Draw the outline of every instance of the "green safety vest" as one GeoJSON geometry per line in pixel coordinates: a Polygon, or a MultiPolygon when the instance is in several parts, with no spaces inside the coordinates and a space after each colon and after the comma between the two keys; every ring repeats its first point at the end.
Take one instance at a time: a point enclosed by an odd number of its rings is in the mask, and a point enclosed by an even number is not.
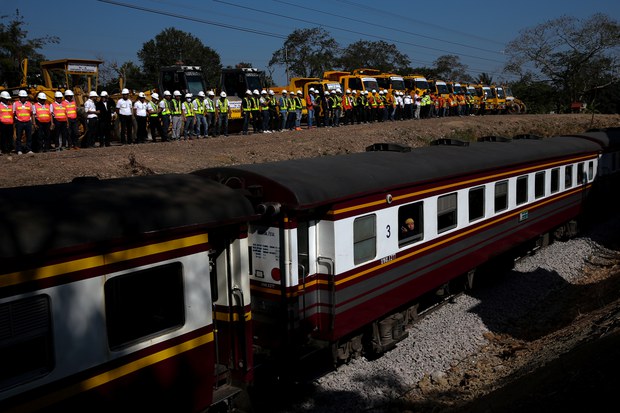
{"type": "Polygon", "coordinates": [[[205,107],[206,112],[210,113],[215,112],[215,108],[214,103],[210,98],[206,98],[205,101],[205,107]]]}
{"type": "Polygon", "coordinates": [[[175,99],[174,99],[170,102],[172,102],[172,106],[171,113],[173,115],[181,115],[182,112],[181,109],[182,102],[179,101],[175,99]]]}
{"type": "Polygon", "coordinates": [[[184,106],[186,110],[185,112],[185,116],[189,117],[193,117],[194,115],[194,111],[192,103],[187,101],[183,103],[183,107],[184,106]]]}
{"type": "Polygon", "coordinates": [[[154,103],[151,101],[150,100],[149,105],[150,105],[153,112],[148,115],[151,117],[155,117],[159,116],[158,110],[158,106],[154,103]]]}
{"type": "Polygon", "coordinates": [[[197,114],[204,114],[205,110],[205,106],[203,102],[199,99],[195,99],[194,102],[197,108],[196,111],[197,114]]]}
{"type": "Polygon", "coordinates": [[[242,108],[243,110],[243,112],[250,112],[253,108],[253,101],[252,103],[253,98],[250,98],[246,97],[243,99],[244,103],[244,104],[242,108]]]}
{"type": "Polygon", "coordinates": [[[163,115],[169,115],[171,114],[170,105],[170,101],[166,99],[164,101],[164,108],[161,113],[163,115]]]}
{"type": "Polygon", "coordinates": [[[228,109],[229,103],[227,98],[224,98],[222,101],[220,98],[219,103],[220,101],[219,112],[221,114],[226,114],[228,113],[228,109]]]}

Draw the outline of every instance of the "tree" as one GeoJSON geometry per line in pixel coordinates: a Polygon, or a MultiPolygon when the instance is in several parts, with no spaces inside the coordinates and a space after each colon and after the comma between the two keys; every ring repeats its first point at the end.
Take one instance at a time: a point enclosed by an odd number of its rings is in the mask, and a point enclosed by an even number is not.
{"type": "Polygon", "coordinates": [[[476,81],[481,84],[486,85],[490,85],[494,83],[493,76],[485,72],[481,72],[476,81]]]}
{"type": "Polygon", "coordinates": [[[435,60],[434,63],[436,70],[437,76],[442,79],[448,81],[465,81],[472,78],[467,73],[468,66],[460,62],[460,57],[455,55],[442,55],[435,60]]]}
{"type": "Polygon", "coordinates": [[[603,14],[596,14],[587,19],[580,19],[566,16],[523,30],[518,37],[507,45],[506,52],[510,57],[506,67],[507,71],[523,76],[530,75],[533,79],[546,81],[561,93],[562,107],[567,109],[572,101],[589,100],[592,104],[596,92],[618,82],[618,73],[620,69],[620,62],[618,51],[620,44],[620,26],[618,22],[603,14]]]}
{"type": "MultiPolygon", "coordinates": [[[[28,75],[33,77],[36,72],[40,61],[44,60],[44,56],[36,51],[48,43],[58,43],[59,39],[54,36],[49,36],[32,39],[27,39],[28,33],[24,28],[26,24],[17,9],[12,19],[8,23],[0,22],[0,83],[4,84],[9,87],[21,85],[22,81],[22,66],[24,59],[28,59],[28,75]]],[[[0,16],[0,21],[9,17],[7,16],[0,16]]],[[[40,84],[40,79],[35,82],[40,84]]]]}
{"type": "Polygon", "coordinates": [[[201,66],[208,86],[216,85],[219,80],[221,69],[221,60],[219,54],[214,50],[209,47],[204,45],[201,40],[190,34],[174,28],[166,28],[153,39],[143,44],[142,49],[138,52],[138,56],[141,62],[149,83],[156,83],[158,78],[160,68],[163,66],[168,66],[180,63],[187,65],[201,66]]]}
{"type": "Polygon", "coordinates": [[[290,34],[285,41],[283,47],[274,52],[268,66],[279,65],[284,65],[287,71],[287,83],[289,77],[322,77],[324,71],[329,70],[336,66],[337,58],[340,52],[338,43],[330,35],[327,31],[318,27],[310,29],[297,29],[290,34]]]}
{"type": "Polygon", "coordinates": [[[409,57],[405,54],[401,53],[395,45],[382,41],[368,41],[360,40],[345,47],[342,54],[338,61],[338,66],[347,71],[351,71],[357,68],[368,68],[377,69],[384,73],[402,73],[411,63],[409,57]]]}

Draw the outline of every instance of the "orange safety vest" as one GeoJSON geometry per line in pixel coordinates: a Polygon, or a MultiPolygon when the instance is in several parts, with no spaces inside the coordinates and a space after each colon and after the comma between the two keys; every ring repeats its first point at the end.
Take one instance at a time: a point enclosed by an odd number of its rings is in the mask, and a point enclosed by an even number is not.
{"type": "Polygon", "coordinates": [[[36,119],[41,123],[49,123],[51,120],[50,106],[46,104],[42,104],[38,103],[35,106],[36,119]]]}
{"type": "Polygon", "coordinates": [[[76,119],[77,117],[77,106],[74,100],[70,102],[66,100],[64,102],[63,100],[63,105],[66,109],[66,114],[68,119],[76,119]]]}
{"type": "Polygon", "coordinates": [[[4,103],[0,102],[0,123],[5,124],[12,124],[14,123],[13,114],[13,109],[11,105],[8,105],[4,103]]]}
{"type": "Polygon", "coordinates": [[[52,104],[53,111],[53,115],[54,119],[58,121],[65,122],[67,121],[67,112],[66,108],[62,103],[54,102],[52,104]]]}
{"type": "Polygon", "coordinates": [[[351,110],[352,108],[352,103],[351,98],[349,95],[345,95],[343,101],[343,108],[346,110],[351,110]]]}
{"type": "Polygon", "coordinates": [[[23,122],[27,122],[31,121],[32,109],[32,105],[29,101],[23,102],[19,101],[15,103],[14,111],[15,109],[15,115],[18,121],[23,122]]]}

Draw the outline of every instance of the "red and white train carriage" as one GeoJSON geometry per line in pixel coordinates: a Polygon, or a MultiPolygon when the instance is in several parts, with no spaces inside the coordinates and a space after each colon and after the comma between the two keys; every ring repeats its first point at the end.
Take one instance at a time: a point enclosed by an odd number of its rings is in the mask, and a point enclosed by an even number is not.
{"type": "Polygon", "coordinates": [[[247,222],[254,212],[247,200],[227,187],[190,175],[168,175],[100,181],[89,178],[66,184],[0,189],[0,376],[0,410],[4,412],[51,411],[200,411],[239,392],[231,383],[246,383],[252,380],[251,321],[247,258],[247,222]]]}
{"type": "Polygon", "coordinates": [[[580,137],[557,137],[549,139],[520,139],[455,145],[454,141],[444,140],[433,146],[411,150],[398,145],[382,144],[373,146],[365,153],[210,169],[196,173],[245,190],[264,215],[262,220],[249,224],[249,242],[252,249],[250,275],[252,285],[255,344],[274,353],[296,355],[311,345],[331,345],[336,357],[344,360],[368,347],[380,354],[405,336],[404,323],[415,314],[418,299],[427,292],[440,290],[458,278],[470,283],[475,269],[488,260],[526,242],[545,242],[551,232],[574,233],[573,221],[582,211],[585,197],[597,175],[601,144],[580,137]],[[401,229],[408,218],[414,221],[414,230],[403,234],[401,229]]]}

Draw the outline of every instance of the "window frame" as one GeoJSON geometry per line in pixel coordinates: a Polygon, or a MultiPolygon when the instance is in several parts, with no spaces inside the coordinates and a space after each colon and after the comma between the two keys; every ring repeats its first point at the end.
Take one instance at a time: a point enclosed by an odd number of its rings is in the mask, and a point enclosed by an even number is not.
{"type": "Polygon", "coordinates": [[[442,195],[437,197],[437,233],[439,234],[448,231],[457,227],[458,225],[458,192],[453,192],[451,193],[442,195]],[[439,207],[440,201],[449,197],[454,197],[453,207],[449,207],[442,211],[440,211],[439,207]],[[440,224],[440,220],[447,215],[453,215],[452,223],[450,225],[443,227],[440,224]]]}
{"type": "Polygon", "coordinates": [[[372,260],[376,258],[377,252],[377,215],[373,213],[355,218],[353,222],[353,235],[352,239],[353,243],[353,261],[354,265],[358,265],[372,260]],[[357,240],[356,238],[357,234],[356,227],[361,221],[367,219],[372,219],[373,223],[372,227],[374,234],[368,237],[361,239],[357,240]],[[366,243],[370,240],[374,240],[373,244],[372,252],[372,256],[368,254],[360,256],[358,246],[363,243],[366,243]]]}
{"type": "MultiPolygon", "coordinates": [[[[468,191],[468,219],[470,223],[484,218],[486,214],[486,204],[485,200],[486,196],[486,190],[485,186],[477,186],[479,187],[470,188],[468,191]],[[472,194],[474,191],[481,192],[482,196],[480,202],[480,206],[481,214],[473,217],[472,216],[472,194]]],[[[475,198],[473,201],[476,201],[475,198]]]]}
{"type": "Polygon", "coordinates": [[[495,182],[494,187],[494,213],[498,213],[507,210],[509,206],[508,200],[508,196],[510,187],[508,180],[503,180],[501,181],[495,182]],[[506,204],[502,208],[498,208],[498,200],[500,197],[504,198],[506,204]],[[498,196],[498,186],[505,186],[505,191],[502,195],[498,196]]]}

